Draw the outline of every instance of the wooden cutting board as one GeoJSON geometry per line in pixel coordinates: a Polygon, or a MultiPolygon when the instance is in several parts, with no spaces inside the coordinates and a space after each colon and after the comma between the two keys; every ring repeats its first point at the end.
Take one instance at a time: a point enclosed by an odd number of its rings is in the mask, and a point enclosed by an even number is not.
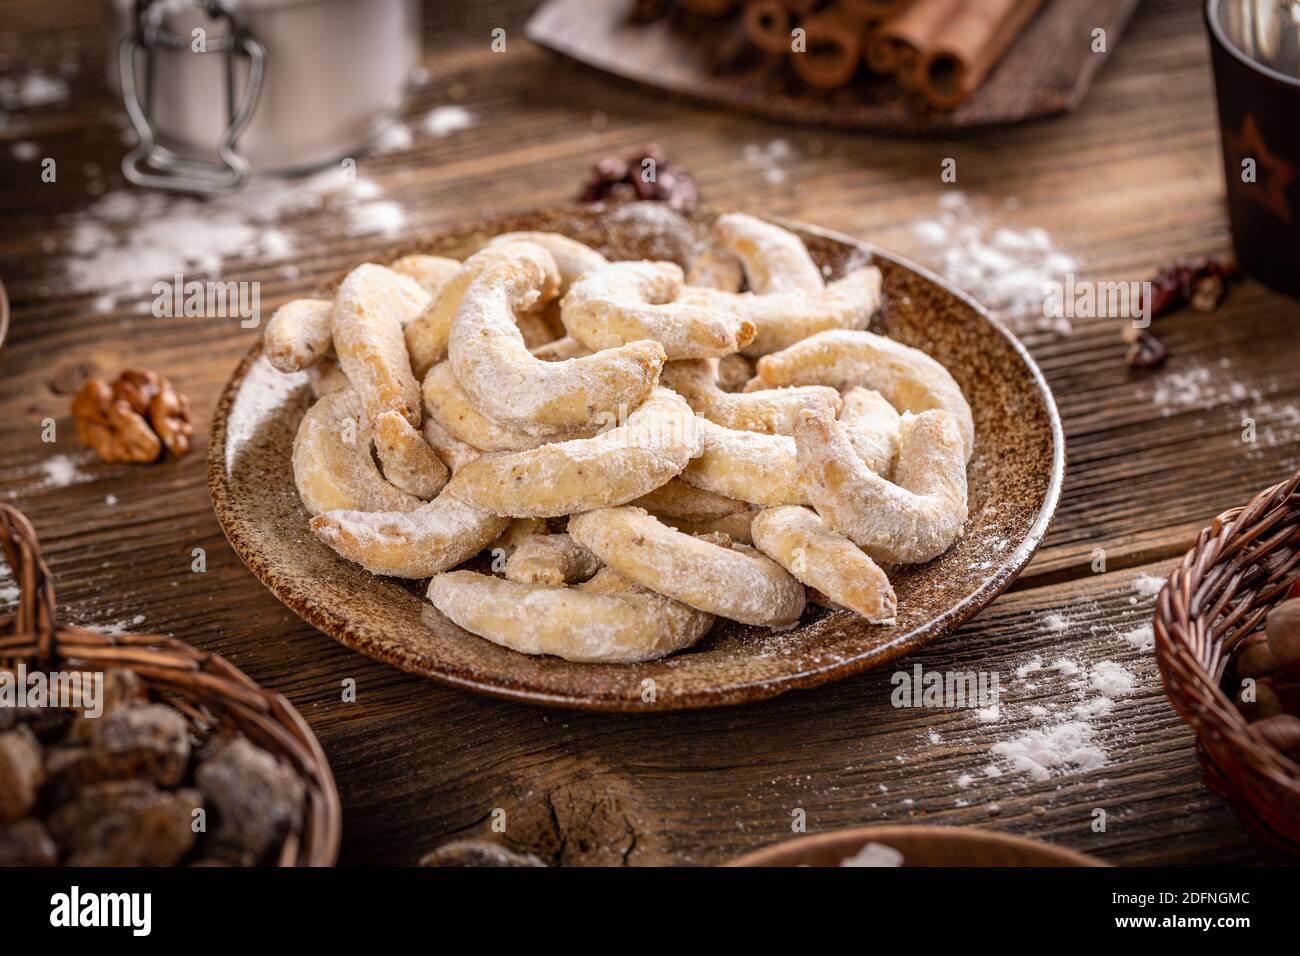
{"type": "Polygon", "coordinates": [[[547,0],[528,22],[525,35],[537,44],[589,66],[650,87],[718,105],[745,110],[776,120],[903,134],[947,135],[961,130],[1026,121],[1068,111],[1080,103],[1096,71],[1118,40],[1140,0],[1048,0],[970,101],[951,113],[929,109],[893,82],[862,70],[849,87],[829,92],[802,83],[783,58],[759,51],[745,39],[739,16],[709,19],[674,7],[667,15],[641,23],[630,17],[634,0],[547,0]],[[1105,30],[1105,52],[1093,52],[1093,30],[1105,30]]]}

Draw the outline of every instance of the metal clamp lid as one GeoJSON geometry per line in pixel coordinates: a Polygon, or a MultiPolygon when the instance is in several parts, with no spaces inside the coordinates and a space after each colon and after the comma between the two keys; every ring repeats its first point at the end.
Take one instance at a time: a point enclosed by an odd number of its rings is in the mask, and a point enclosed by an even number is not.
{"type": "Polygon", "coordinates": [[[254,40],[222,0],[194,0],[210,19],[226,22],[226,35],[205,42],[201,49],[195,49],[187,38],[168,32],[162,25],[162,16],[173,3],[137,0],[132,30],[123,36],[118,49],[120,82],[125,109],[141,142],[121,161],[126,179],[138,185],[176,191],[211,193],[232,191],[242,186],[249,176],[249,161],[237,150],[237,138],[254,113],[264,74],[265,48],[254,40]],[[159,144],[147,107],[152,103],[157,51],[161,49],[206,54],[225,54],[227,125],[217,145],[218,162],[185,158],[159,144]],[[241,55],[249,60],[249,72],[243,99],[236,110],[234,56],[241,55]],[[143,106],[136,85],[135,61],[137,50],[145,50],[145,102],[143,106]]]}

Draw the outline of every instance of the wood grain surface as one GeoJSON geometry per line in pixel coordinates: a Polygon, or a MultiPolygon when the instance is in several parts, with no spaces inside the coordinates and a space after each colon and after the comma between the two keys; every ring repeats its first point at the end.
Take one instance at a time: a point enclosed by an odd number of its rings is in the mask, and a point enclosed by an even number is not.
{"type": "Polygon", "coordinates": [[[827,91],[808,86],[781,57],[762,52],[746,39],[740,17],[708,18],[670,5],[666,15],[641,22],[633,17],[634,0],[548,0],[527,25],[527,36],[544,47],[620,78],[724,108],[736,108],[776,120],[910,135],[939,136],[1053,115],[1072,109],[1084,98],[1093,76],[1123,32],[1139,0],[1047,0],[969,101],[951,111],[932,110],[891,80],[874,76],[863,67],[848,87],[827,91]],[[1093,30],[1102,30],[1106,40],[1102,54],[1093,50],[1093,30]]]}
{"type": "MultiPolygon", "coordinates": [[[[561,864],[715,864],[787,837],[801,814],[810,833],[845,826],[906,823],[974,825],[1047,840],[1119,864],[1257,863],[1260,858],[1225,803],[1202,785],[1190,734],[1165,701],[1152,658],[1120,637],[1151,621],[1144,575],[1164,576],[1208,520],[1297,468],[1300,373],[1292,357],[1298,306],[1247,281],[1212,315],[1183,312],[1159,322],[1172,356],[1165,369],[1137,374],[1125,368],[1119,320],[1075,320],[1071,335],[1029,329],[1024,336],[1053,386],[1066,427],[1070,465],[1062,505],[1044,547],[1016,586],[961,630],[899,666],[998,672],[1005,700],[998,720],[983,720],[973,709],[893,708],[888,670],[746,708],[662,716],[561,713],[468,696],[367,660],[307,627],[256,582],[224,543],[205,489],[206,424],[222,383],[257,333],[231,320],[151,317],[147,282],[108,307],[68,279],[67,255],[91,203],[125,188],[116,167],[124,148],[117,106],[102,88],[102,3],[7,0],[0,9],[0,81],[19,82],[32,70],[66,70],[67,98],[40,108],[7,110],[0,131],[0,274],[12,298],[14,325],[0,359],[0,493],[25,511],[42,534],[66,615],[80,623],[162,631],[224,654],[256,679],[287,694],[322,739],[345,805],[343,863],[411,863],[449,838],[487,836],[561,864]],[[88,373],[111,374],[128,364],[165,372],[194,399],[198,448],[186,459],[147,467],[98,464],[75,446],[68,396],[88,373]],[[1023,773],[987,774],[994,745],[1041,726],[1030,707],[1069,713],[1084,697],[1052,663],[1063,658],[1086,668],[1114,660],[1134,675],[1134,688],[1090,722],[1105,765],[1035,780],[1023,773]],[[41,157],[57,160],[58,182],[41,182],[41,157]],[[77,470],[70,485],[50,462],[62,454],[77,470]],[[206,573],[191,572],[193,548],[206,549],[206,573]],[[45,418],[57,421],[57,444],[41,442],[45,418]],[[1257,442],[1243,442],[1243,418],[1254,419],[1257,442]],[[354,704],[340,699],[347,679],[358,685],[354,704]]],[[[431,4],[426,27],[428,81],[412,94],[410,149],[358,157],[358,171],[405,211],[404,235],[571,198],[591,161],[657,140],[694,173],[709,204],[813,221],[939,266],[914,229],[955,189],[1008,228],[1044,227],[1088,279],[1140,279],[1175,257],[1229,250],[1208,50],[1193,0],[1147,0],[1076,113],[956,142],[894,140],[785,127],[684,103],[599,78],[529,45],[521,32],[534,4],[515,0],[496,4],[431,4]],[[460,104],[473,126],[435,137],[420,122],[432,108],[460,104]],[[940,182],[940,162],[957,159],[958,183],[940,182]],[[508,31],[504,54],[489,47],[495,27],[508,31]]],[[[316,286],[376,242],[336,209],[294,210],[279,226],[296,239],[290,262],[230,254],[214,278],[260,281],[263,311],[316,286]]]]}

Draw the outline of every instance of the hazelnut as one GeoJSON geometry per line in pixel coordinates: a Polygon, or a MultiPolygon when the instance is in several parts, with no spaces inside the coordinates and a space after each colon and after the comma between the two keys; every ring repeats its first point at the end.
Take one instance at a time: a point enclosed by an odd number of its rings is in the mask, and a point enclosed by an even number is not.
{"type": "Polygon", "coordinates": [[[1249,728],[1250,733],[1294,760],[1300,760],[1300,717],[1293,714],[1277,714],[1252,723],[1249,728]]]}
{"type": "Polygon", "coordinates": [[[1277,678],[1261,678],[1256,681],[1256,712],[1260,718],[1264,718],[1284,713],[1300,714],[1300,684],[1277,678]]]}
{"type": "Polygon", "coordinates": [[[1269,646],[1267,636],[1262,632],[1256,632],[1244,640],[1238,648],[1233,660],[1236,673],[1239,678],[1260,678],[1274,675],[1277,670],[1277,663],[1273,656],[1269,646]]]}
{"type": "Polygon", "coordinates": [[[26,816],[34,805],[45,778],[42,749],[34,734],[26,725],[19,725],[15,729],[0,733],[0,822],[11,822],[26,816]]]}
{"type": "Polygon", "coordinates": [[[1290,678],[1300,680],[1300,600],[1293,599],[1284,601],[1273,608],[1266,618],[1266,632],[1268,636],[1268,645],[1273,657],[1281,671],[1290,678]]]}

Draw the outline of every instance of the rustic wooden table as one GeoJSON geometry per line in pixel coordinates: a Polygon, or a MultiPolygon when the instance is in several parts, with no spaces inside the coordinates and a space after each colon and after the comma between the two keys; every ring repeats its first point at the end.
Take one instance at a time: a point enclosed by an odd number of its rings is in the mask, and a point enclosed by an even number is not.
{"type": "MultiPolygon", "coordinates": [[[[1054,388],[1068,435],[1069,469],[1063,500],[1045,545],[1015,587],[957,633],[899,665],[999,672],[1005,701],[995,721],[969,710],[893,709],[888,670],[746,708],[654,717],[556,712],[469,696],[368,661],[305,625],[261,587],[226,545],[210,507],[205,479],[206,425],[221,384],[257,334],[230,320],[152,318],[149,282],[132,282],[108,299],[71,260],[114,241],[95,228],[126,189],[117,167],[125,144],[117,105],[103,89],[103,3],[6,0],[0,7],[0,95],[37,105],[0,114],[0,273],[13,301],[14,330],[0,357],[0,494],[26,511],[44,538],[64,611],[76,622],[166,632],[226,655],[256,679],[287,694],[321,737],[345,804],[342,863],[410,863],[448,839],[490,834],[495,809],[505,810],[507,843],[561,864],[712,864],[787,837],[801,809],[810,832],[857,824],[915,822],[989,827],[1053,841],[1117,863],[1251,863],[1260,859],[1228,807],[1202,784],[1190,734],[1166,702],[1152,658],[1130,634],[1149,622],[1154,604],[1144,575],[1164,576],[1208,519],[1297,468],[1300,371],[1292,357],[1297,304],[1245,282],[1215,315],[1182,312],[1160,324],[1173,357],[1162,371],[1128,371],[1117,320],[1075,320],[1072,334],[1029,330],[1024,336],[1054,388]],[[129,364],[165,372],[193,398],[199,428],[194,455],[148,468],[99,464],[77,447],[68,410],[70,392],[90,373],[110,374],[129,364]],[[1087,669],[1113,660],[1134,676],[1132,690],[1077,718],[1103,765],[1035,779],[1010,767],[991,750],[1044,727],[1039,707],[1063,715],[1087,700],[1058,659],[1087,669]],[[191,573],[192,549],[206,549],[207,573],[191,573]],[[357,702],[340,702],[340,681],[357,682],[357,702]],[[42,443],[43,419],[57,421],[57,443],[42,443]],[[43,159],[56,160],[57,181],[41,181],[43,159]],[[1242,441],[1244,417],[1255,420],[1255,442],[1242,441]]],[[[656,140],[691,169],[711,205],[807,219],[941,265],[915,229],[956,188],[991,221],[1021,230],[1042,225],[1089,279],[1140,279],[1176,256],[1225,253],[1229,246],[1207,44],[1192,0],[1147,0],[1076,114],[954,142],[905,141],[790,128],[668,100],[555,60],[521,38],[530,1],[434,6],[427,25],[427,79],[410,102],[411,144],[359,159],[359,172],[402,210],[370,209],[371,219],[411,233],[571,197],[591,161],[656,140]],[[464,107],[472,126],[444,110],[430,129],[420,118],[448,103],[464,107]],[[958,184],[940,182],[941,158],[958,159],[958,184]],[[508,31],[504,54],[489,49],[495,27],[508,31]]],[[[260,282],[264,310],[313,288],[374,244],[357,217],[311,205],[286,210],[276,225],[291,241],[276,260],[262,235],[250,255],[227,249],[219,276],[260,282]]],[[[172,206],[135,210],[134,242],[172,206]]],[[[141,247],[130,246],[118,272],[139,275],[141,247]]]]}

